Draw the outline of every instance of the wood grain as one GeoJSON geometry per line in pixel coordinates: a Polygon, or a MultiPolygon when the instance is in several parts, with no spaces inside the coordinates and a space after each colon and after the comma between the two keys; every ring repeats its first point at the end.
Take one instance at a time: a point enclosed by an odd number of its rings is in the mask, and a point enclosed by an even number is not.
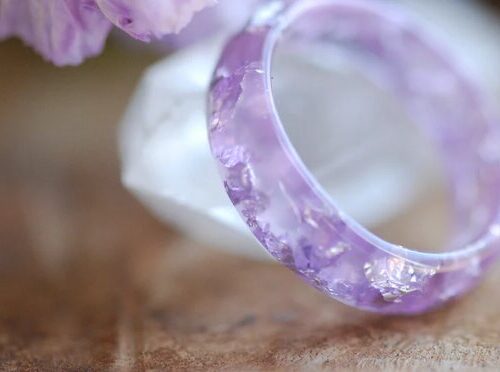
{"type": "MultiPolygon", "coordinates": [[[[497,266],[477,290],[465,298],[433,313],[417,317],[382,317],[358,312],[326,298],[304,284],[290,272],[276,265],[245,260],[191,242],[156,221],[122,189],[119,180],[115,141],[116,125],[141,72],[154,58],[111,46],[104,56],[77,69],[57,70],[42,62],[17,42],[0,43],[0,274],[0,369],[9,371],[20,370],[134,370],[379,370],[383,371],[498,370],[500,366],[500,271],[497,266]]],[[[383,229],[400,231],[400,225],[391,224],[383,229]]]]}

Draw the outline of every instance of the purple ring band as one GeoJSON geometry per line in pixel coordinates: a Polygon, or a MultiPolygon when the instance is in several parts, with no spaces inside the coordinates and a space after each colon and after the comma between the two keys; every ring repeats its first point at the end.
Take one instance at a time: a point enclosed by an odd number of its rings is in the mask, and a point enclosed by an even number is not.
{"type": "Polygon", "coordinates": [[[208,123],[210,146],[219,166],[227,194],[259,242],[279,261],[297,273],[310,284],[335,299],[357,308],[381,313],[412,314],[424,312],[465,293],[475,285],[500,250],[500,136],[497,122],[491,118],[477,89],[410,17],[389,5],[381,2],[344,0],[271,1],[259,8],[247,27],[227,44],[214,74],[209,96],[208,123]],[[285,36],[298,43],[336,44],[368,55],[375,62],[391,93],[397,95],[408,112],[412,114],[439,149],[450,184],[450,192],[454,207],[454,237],[445,253],[423,253],[383,241],[344,213],[322,188],[304,165],[286,135],[273,101],[271,67],[275,46],[285,36]]]}

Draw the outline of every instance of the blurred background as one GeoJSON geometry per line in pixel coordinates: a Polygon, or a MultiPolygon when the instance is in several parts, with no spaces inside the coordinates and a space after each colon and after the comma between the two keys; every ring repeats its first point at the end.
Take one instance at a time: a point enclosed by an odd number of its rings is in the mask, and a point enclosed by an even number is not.
{"type": "MultiPolygon", "coordinates": [[[[109,41],[104,54],[76,68],[54,68],[15,39],[0,44],[0,370],[60,370],[216,369],[221,367],[270,369],[290,365],[346,368],[363,367],[382,368],[481,367],[494,369],[500,365],[500,301],[495,298],[500,274],[498,267],[479,289],[459,303],[415,319],[381,318],[351,310],[324,297],[302,283],[284,268],[231,256],[185,238],[173,229],[155,220],[121,185],[117,146],[117,126],[144,70],[164,55],[163,47],[145,47],[116,35],[109,41]]],[[[406,239],[421,238],[421,232],[406,229],[425,211],[431,210],[440,203],[431,195],[420,206],[403,217],[378,227],[377,232],[406,239]]],[[[489,20],[500,18],[498,1],[471,2],[471,10],[480,7],[489,20]]],[[[450,6],[449,22],[453,22],[452,1],[436,1],[441,12],[450,6]]],[[[417,8],[433,2],[404,1],[417,8]]],[[[481,34],[476,34],[475,41],[481,44],[481,34]]],[[[456,33],[457,45],[462,36],[456,33]]]]}

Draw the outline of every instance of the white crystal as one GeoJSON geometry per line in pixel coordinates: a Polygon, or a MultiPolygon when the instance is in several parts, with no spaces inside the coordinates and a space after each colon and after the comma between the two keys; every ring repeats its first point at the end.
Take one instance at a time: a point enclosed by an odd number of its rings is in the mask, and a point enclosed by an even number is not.
{"type": "Polygon", "coordinates": [[[122,124],[120,140],[123,169],[122,176],[123,183],[160,219],[176,227],[187,235],[208,245],[227,249],[234,253],[241,253],[254,258],[268,258],[267,253],[258,247],[246,226],[228,200],[209,149],[206,130],[206,92],[222,43],[214,40],[203,45],[187,49],[153,66],[146,72],[130,105],[122,124]]]}

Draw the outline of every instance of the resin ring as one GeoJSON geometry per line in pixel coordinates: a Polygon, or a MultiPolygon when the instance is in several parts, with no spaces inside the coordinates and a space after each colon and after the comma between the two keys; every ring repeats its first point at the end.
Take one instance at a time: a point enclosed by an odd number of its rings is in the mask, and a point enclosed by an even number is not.
{"type": "MultiPolygon", "coordinates": [[[[500,137],[497,123],[486,113],[485,106],[477,90],[437,46],[410,18],[391,6],[372,1],[300,0],[296,1],[270,1],[258,10],[245,30],[236,36],[227,44],[215,72],[209,96],[209,136],[212,152],[218,161],[227,194],[260,243],[279,261],[297,273],[313,286],[337,300],[357,308],[383,313],[412,314],[426,311],[462,294],[474,286],[500,250],[499,202],[500,174],[500,137]],[[399,99],[407,112],[415,118],[439,150],[449,180],[454,218],[454,235],[445,253],[423,253],[383,241],[344,213],[322,188],[304,165],[286,135],[273,101],[271,67],[274,48],[284,37],[293,48],[340,46],[360,57],[352,61],[366,67],[366,73],[399,99]]],[[[314,130],[314,123],[305,123],[304,130],[314,130]]]]}

